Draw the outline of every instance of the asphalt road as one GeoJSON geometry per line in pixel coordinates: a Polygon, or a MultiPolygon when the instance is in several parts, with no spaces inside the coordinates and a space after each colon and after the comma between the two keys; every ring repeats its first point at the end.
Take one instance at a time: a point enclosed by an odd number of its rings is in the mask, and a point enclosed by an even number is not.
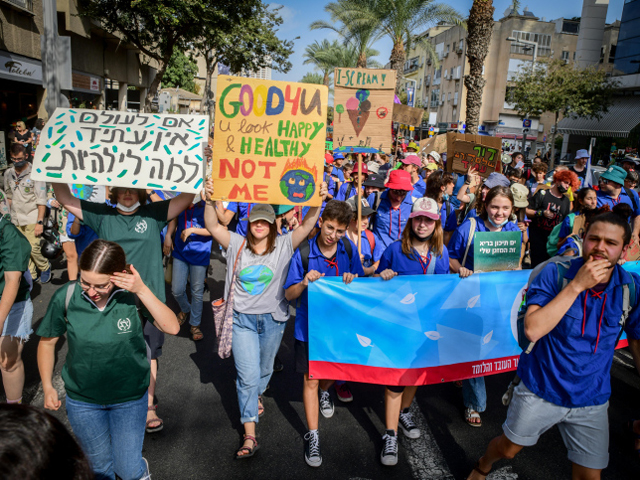
{"type": "MultiPolygon", "coordinates": [[[[260,449],[252,459],[234,461],[233,454],[240,443],[242,430],[234,385],[235,373],[232,359],[221,360],[214,351],[213,321],[209,300],[219,298],[223,289],[224,265],[213,259],[213,273],[208,282],[211,294],[205,293],[205,306],[202,327],[205,339],[197,344],[190,340],[187,324],[177,337],[167,337],[160,363],[157,397],[159,415],[165,422],[163,431],[146,436],[143,455],[149,460],[153,480],[217,478],[230,479],[464,479],[491,438],[499,434],[507,412],[500,399],[514,374],[508,373],[487,377],[488,407],[482,418],[483,428],[471,428],[462,420],[462,391],[451,383],[420,388],[412,408],[423,431],[422,437],[416,441],[401,437],[399,464],[394,468],[384,467],[379,462],[384,413],[383,386],[351,384],[354,402],[342,405],[335,397],[336,413],[330,420],[319,417],[323,463],[319,469],[309,468],[304,461],[302,437],[306,431],[302,401],[302,378],[293,371],[293,321],[289,322],[280,352],[286,370],[274,375],[265,396],[265,414],[258,426],[260,449]]],[[[612,371],[612,396],[610,404],[610,466],[604,471],[603,479],[640,479],[640,460],[632,449],[632,440],[623,427],[627,419],[640,416],[640,380],[623,351],[617,354],[612,371]]],[[[571,478],[571,469],[558,429],[554,428],[544,435],[537,446],[526,449],[513,460],[496,464],[490,479],[513,479],[530,480],[571,478]]],[[[37,335],[25,346],[24,357],[27,380],[24,399],[33,405],[43,406],[36,362],[37,335]]],[[[41,320],[53,292],[65,283],[66,275],[58,268],[51,284],[34,287],[35,325],[41,320]]],[[[59,376],[66,354],[66,342],[59,341],[54,385],[62,391],[63,386],[59,376]]],[[[62,409],[54,414],[66,423],[66,415],[62,409]]],[[[168,291],[169,305],[175,308],[175,303],[168,291]]]]}

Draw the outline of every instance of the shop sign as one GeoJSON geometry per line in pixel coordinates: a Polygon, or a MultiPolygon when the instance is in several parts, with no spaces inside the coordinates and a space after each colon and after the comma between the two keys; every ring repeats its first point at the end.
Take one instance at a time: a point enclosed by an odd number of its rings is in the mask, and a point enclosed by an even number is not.
{"type": "Polygon", "coordinates": [[[42,66],[40,61],[17,55],[4,51],[0,51],[0,76],[14,80],[40,84],[42,83],[42,66]]]}

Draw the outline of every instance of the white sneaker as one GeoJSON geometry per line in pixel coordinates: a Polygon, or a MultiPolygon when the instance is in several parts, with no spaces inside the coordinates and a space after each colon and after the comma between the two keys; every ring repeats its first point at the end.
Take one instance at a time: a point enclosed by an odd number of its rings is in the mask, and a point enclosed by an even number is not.
{"type": "Polygon", "coordinates": [[[325,391],[320,389],[321,394],[320,395],[320,401],[319,399],[320,407],[320,411],[322,415],[326,418],[331,418],[334,413],[334,404],[329,391],[325,391]]]}

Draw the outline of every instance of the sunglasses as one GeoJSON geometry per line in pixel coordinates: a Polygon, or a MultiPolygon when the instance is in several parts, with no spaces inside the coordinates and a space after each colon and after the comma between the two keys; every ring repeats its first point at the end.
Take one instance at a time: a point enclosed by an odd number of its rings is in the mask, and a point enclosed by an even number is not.
{"type": "Polygon", "coordinates": [[[404,195],[408,192],[404,190],[394,189],[390,189],[390,192],[395,194],[396,195],[404,195]]]}

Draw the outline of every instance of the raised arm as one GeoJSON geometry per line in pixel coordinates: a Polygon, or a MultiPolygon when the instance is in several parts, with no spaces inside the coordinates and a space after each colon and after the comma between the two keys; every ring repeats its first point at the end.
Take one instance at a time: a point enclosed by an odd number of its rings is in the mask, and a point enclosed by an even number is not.
{"type": "Polygon", "coordinates": [[[168,334],[175,335],[179,332],[180,328],[176,315],[167,305],[158,299],[144,283],[133,264],[131,267],[132,274],[120,272],[115,272],[111,277],[111,282],[115,285],[137,295],[141,302],[146,307],[154,321],[154,325],[161,331],[168,334]]]}
{"type": "MultiPolygon", "coordinates": [[[[295,251],[302,242],[306,240],[308,236],[316,224],[320,214],[321,207],[311,207],[300,226],[292,232],[292,240],[293,250],[295,251]]],[[[321,186],[319,194],[323,201],[327,198],[328,192],[327,183],[323,182],[321,186]]]]}
{"type": "Polygon", "coordinates": [[[230,234],[226,227],[222,225],[218,222],[218,216],[216,210],[216,201],[211,200],[214,190],[213,181],[212,179],[208,179],[205,185],[206,203],[204,215],[205,221],[205,226],[211,235],[224,249],[228,248],[230,240],[230,234]]]}
{"type": "Polygon", "coordinates": [[[53,190],[57,201],[63,205],[65,209],[81,220],[83,220],[83,214],[80,200],[73,196],[67,183],[52,183],[53,190]]]}
{"type": "Polygon", "coordinates": [[[184,211],[193,203],[193,199],[195,198],[195,194],[183,193],[170,200],[167,218],[168,222],[169,221],[177,217],[184,211]]]}

